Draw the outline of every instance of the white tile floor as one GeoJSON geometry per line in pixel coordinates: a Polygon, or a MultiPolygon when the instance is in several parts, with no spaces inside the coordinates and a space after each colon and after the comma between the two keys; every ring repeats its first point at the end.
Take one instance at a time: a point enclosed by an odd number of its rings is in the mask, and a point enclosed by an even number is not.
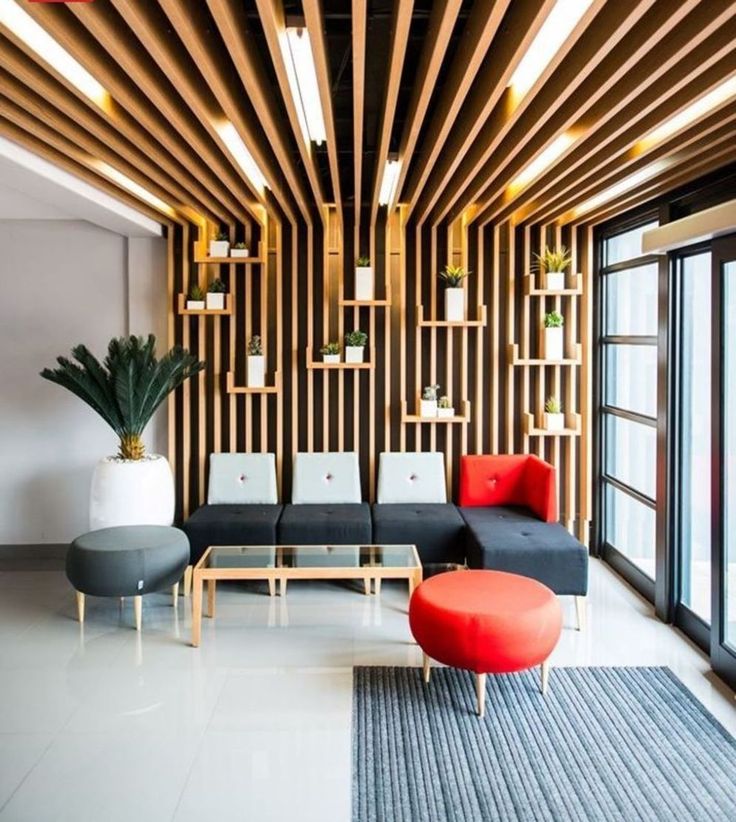
{"type": "MultiPolygon", "coordinates": [[[[182,599],[176,614],[167,595],[154,595],[145,599],[143,636],[133,631],[131,606],[121,614],[115,601],[89,600],[84,631],[76,624],[74,600],[61,571],[14,572],[0,572],[0,822],[82,822],[218,820],[342,822],[350,817],[351,765],[350,755],[352,666],[361,664],[420,665],[420,651],[411,643],[406,621],[406,586],[386,583],[380,599],[364,597],[357,589],[316,583],[290,583],[287,600],[269,599],[263,586],[223,588],[218,595],[218,620],[205,622],[201,649],[190,648],[187,606],[182,599]]],[[[599,562],[592,562],[589,625],[586,634],[575,632],[572,602],[565,602],[566,628],[553,658],[556,665],[668,665],[735,735],[736,707],[732,694],[709,671],[706,659],[677,632],[654,619],[651,608],[599,562]]]]}

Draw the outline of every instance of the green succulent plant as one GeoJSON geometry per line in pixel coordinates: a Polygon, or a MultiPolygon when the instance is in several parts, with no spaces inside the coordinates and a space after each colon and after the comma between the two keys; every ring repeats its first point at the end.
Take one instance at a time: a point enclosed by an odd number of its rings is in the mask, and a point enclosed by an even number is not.
{"type": "Polygon", "coordinates": [[[559,399],[555,396],[551,396],[546,400],[545,407],[545,411],[550,414],[556,414],[561,413],[562,407],[559,399]]]}
{"type": "Polygon", "coordinates": [[[190,287],[189,294],[189,299],[192,301],[203,301],[205,298],[205,293],[203,289],[198,285],[194,285],[190,287]]]}
{"type": "Polygon", "coordinates": [[[370,267],[370,258],[366,256],[359,256],[356,261],[356,267],[370,267]]]}
{"type": "Polygon", "coordinates": [[[227,286],[220,278],[216,278],[209,284],[208,291],[210,293],[227,293],[227,286]]]}
{"type": "Polygon", "coordinates": [[[461,286],[463,280],[468,276],[470,272],[466,272],[462,266],[446,265],[444,271],[439,273],[439,277],[444,283],[446,287],[456,288],[461,286]]]}
{"type": "Polygon", "coordinates": [[[239,250],[245,250],[247,249],[247,245],[243,242],[238,242],[232,247],[239,250]]]}
{"type": "Polygon", "coordinates": [[[444,395],[439,398],[438,403],[439,408],[447,409],[451,408],[450,400],[448,396],[444,395]]]}
{"type": "Polygon", "coordinates": [[[366,333],[360,330],[355,330],[345,335],[345,345],[352,347],[364,347],[367,343],[368,337],[366,333]]]}
{"type": "Polygon", "coordinates": [[[337,342],[329,342],[320,349],[320,353],[324,355],[335,355],[340,353],[340,344],[337,342]]]}
{"type": "Polygon", "coordinates": [[[229,241],[229,235],[225,232],[217,232],[214,238],[217,241],[229,241]]]}
{"type": "Polygon", "coordinates": [[[532,266],[532,269],[547,272],[564,272],[572,262],[572,258],[568,249],[564,245],[554,249],[545,248],[541,255],[537,254],[533,254],[535,261],[532,266]]]}
{"type": "Polygon", "coordinates": [[[548,312],[544,317],[544,328],[560,328],[564,326],[564,317],[557,311],[548,312]]]}
{"type": "Polygon", "coordinates": [[[439,383],[434,385],[429,385],[424,387],[422,395],[422,399],[428,401],[436,401],[440,387],[439,383]]]}
{"type": "Polygon", "coordinates": [[[248,356],[262,356],[263,353],[261,337],[258,335],[253,335],[250,339],[248,343],[248,356]]]}

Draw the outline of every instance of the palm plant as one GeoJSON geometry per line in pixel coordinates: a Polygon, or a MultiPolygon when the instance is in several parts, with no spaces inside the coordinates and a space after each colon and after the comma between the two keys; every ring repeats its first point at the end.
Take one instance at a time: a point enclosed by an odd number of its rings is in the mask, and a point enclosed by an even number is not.
{"type": "Polygon", "coordinates": [[[572,257],[568,249],[563,245],[558,248],[552,249],[546,247],[541,255],[534,253],[535,261],[532,266],[532,270],[541,270],[547,272],[563,272],[572,263],[572,257]]]}
{"type": "Polygon", "coordinates": [[[40,376],[67,389],[84,401],[106,421],[119,437],[119,454],[120,459],[141,460],[145,455],[145,447],[141,437],[144,429],[156,410],[168,395],[187,379],[203,369],[206,365],[180,346],[175,346],[160,359],[156,359],[154,335],[149,335],[147,340],[139,336],[113,338],[109,343],[107,356],[102,364],[82,343],[71,350],[75,362],[63,356],[57,358],[58,368],[41,370],[40,376]]]}
{"type": "Polygon", "coordinates": [[[439,277],[444,283],[446,287],[452,288],[456,288],[461,286],[464,279],[468,276],[470,272],[466,272],[462,266],[446,265],[445,270],[439,273],[439,277]]]}

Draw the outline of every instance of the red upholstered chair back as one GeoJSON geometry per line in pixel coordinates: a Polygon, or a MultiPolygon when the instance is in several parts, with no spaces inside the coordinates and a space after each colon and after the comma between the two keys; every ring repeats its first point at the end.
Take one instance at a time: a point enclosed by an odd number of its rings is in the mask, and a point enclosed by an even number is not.
{"type": "Polygon", "coordinates": [[[460,507],[517,505],[526,507],[546,522],[557,522],[556,480],[554,467],[533,455],[466,455],[461,458],[459,502],[460,507]]]}

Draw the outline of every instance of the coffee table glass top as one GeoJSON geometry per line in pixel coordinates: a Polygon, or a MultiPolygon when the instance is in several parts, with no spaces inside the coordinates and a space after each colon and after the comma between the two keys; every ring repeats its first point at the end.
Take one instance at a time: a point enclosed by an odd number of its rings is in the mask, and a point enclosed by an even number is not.
{"type": "Polygon", "coordinates": [[[211,546],[198,564],[198,568],[313,568],[348,567],[363,568],[373,567],[415,569],[421,567],[414,545],[305,545],[299,546],[211,546]]]}

